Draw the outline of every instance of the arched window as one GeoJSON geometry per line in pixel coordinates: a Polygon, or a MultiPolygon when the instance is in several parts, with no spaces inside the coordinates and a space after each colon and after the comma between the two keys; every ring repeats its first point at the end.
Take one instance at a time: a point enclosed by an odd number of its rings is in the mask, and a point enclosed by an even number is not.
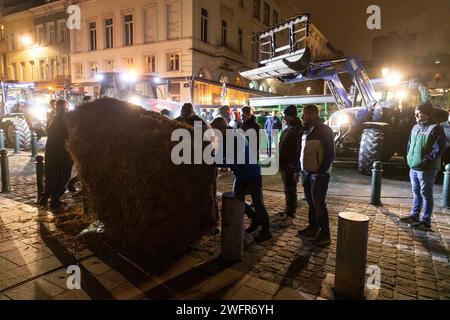
{"type": "Polygon", "coordinates": [[[206,68],[202,68],[199,73],[199,78],[201,79],[212,80],[212,76],[211,73],[208,68],[204,67],[206,68]]]}

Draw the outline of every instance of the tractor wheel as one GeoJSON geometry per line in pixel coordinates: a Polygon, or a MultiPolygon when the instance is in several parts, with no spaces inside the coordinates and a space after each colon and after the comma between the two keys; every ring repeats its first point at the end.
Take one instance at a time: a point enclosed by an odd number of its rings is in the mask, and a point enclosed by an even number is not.
{"type": "Polygon", "coordinates": [[[385,144],[385,135],[383,131],[379,129],[371,128],[367,128],[369,129],[364,129],[361,138],[360,148],[359,150],[358,167],[360,172],[365,175],[371,175],[373,163],[376,161],[381,161],[385,160],[384,152],[385,144]]]}
{"type": "Polygon", "coordinates": [[[5,145],[10,148],[14,148],[15,140],[14,134],[14,130],[17,130],[19,135],[20,149],[29,149],[31,145],[31,132],[28,123],[22,118],[17,118],[9,118],[2,123],[2,127],[4,131],[5,139],[5,145]]]}

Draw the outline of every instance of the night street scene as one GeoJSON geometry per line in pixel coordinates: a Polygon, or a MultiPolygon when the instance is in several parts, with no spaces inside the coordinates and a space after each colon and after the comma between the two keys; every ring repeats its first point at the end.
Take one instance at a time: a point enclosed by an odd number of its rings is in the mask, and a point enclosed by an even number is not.
{"type": "Polygon", "coordinates": [[[312,299],[314,305],[337,300],[444,300],[450,300],[450,1],[446,0],[282,0],[2,0],[0,11],[0,173],[0,308],[14,300],[144,300],[169,318],[218,318],[283,319],[312,299]]]}

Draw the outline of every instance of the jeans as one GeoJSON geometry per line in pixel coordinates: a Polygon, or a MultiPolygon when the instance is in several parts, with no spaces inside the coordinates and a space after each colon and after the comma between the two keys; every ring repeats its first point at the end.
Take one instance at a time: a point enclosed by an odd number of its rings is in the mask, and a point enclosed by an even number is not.
{"type": "Polygon", "coordinates": [[[272,153],[272,144],[275,139],[277,139],[277,135],[273,134],[266,134],[267,144],[267,154],[269,158],[271,157],[272,153]]]}
{"type": "Polygon", "coordinates": [[[263,198],[262,185],[262,177],[260,176],[257,178],[252,180],[246,181],[239,181],[235,179],[233,189],[236,195],[236,198],[244,202],[245,206],[245,213],[252,221],[252,222],[262,226],[264,231],[270,231],[270,227],[268,214],[264,204],[263,198]],[[253,210],[251,206],[245,203],[245,195],[250,193],[255,210],[253,210]]]}
{"type": "Polygon", "coordinates": [[[329,228],[329,220],[327,207],[325,202],[330,176],[329,174],[317,174],[306,172],[302,172],[302,183],[304,188],[305,196],[307,200],[309,208],[308,219],[310,228],[316,229],[320,229],[320,233],[328,237],[330,233],[329,228]]]}
{"type": "Polygon", "coordinates": [[[422,222],[426,224],[430,224],[434,204],[433,195],[433,188],[437,174],[437,170],[430,170],[420,171],[412,169],[410,171],[410,178],[412,187],[413,197],[413,207],[411,215],[418,220],[420,219],[420,213],[423,207],[422,222]]]}
{"type": "Polygon", "coordinates": [[[286,214],[294,219],[297,206],[297,183],[295,175],[295,170],[289,169],[285,170],[280,168],[280,171],[283,183],[285,195],[286,205],[286,214]]]}

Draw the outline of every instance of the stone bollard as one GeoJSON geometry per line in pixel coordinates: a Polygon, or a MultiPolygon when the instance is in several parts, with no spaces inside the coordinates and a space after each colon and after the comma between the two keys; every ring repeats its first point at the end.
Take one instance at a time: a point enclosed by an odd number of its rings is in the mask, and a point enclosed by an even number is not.
{"type": "Polygon", "coordinates": [[[16,154],[20,153],[20,139],[19,134],[17,130],[14,130],[14,153],[16,154]]]}
{"type": "Polygon", "coordinates": [[[36,178],[37,186],[38,202],[44,190],[44,157],[42,156],[37,156],[36,159],[36,178]]]}
{"type": "Polygon", "coordinates": [[[243,223],[244,217],[244,203],[236,198],[234,192],[228,192],[222,194],[222,222],[221,229],[222,227],[221,236],[221,257],[228,261],[233,262],[243,261],[243,242],[244,238],[243,231],[244,227],[243,223]]]}
{"type": "Polygon", "coordinates": [[[344,212],[339,213],[338,224],[338,232],[336,254],[335,278],[334,289],[336,299],[363,299],[364,295],[366,272],[366,259],[368,239],[369,218],[365,215],[360,214],[353,212],[344,212]]]}
{"type": "Polygon", "coordinates": [[[450,164],[446,164],[444,174],[443,187],[441,203],[441,207],[444,208],[450,209],[450,164]]]}
{"type": "Polygon", "coordinates": [[[33,131],[31,134],[31,156],[32,158],[36,158],[38,152],[37,147],[37,133],[33,131]]]}
{"type": "Polygon", "coordinates": [[[380,161],[376,161],[373,165],[372,174],[372,185],[371,200],[370,204],[377,206],[381,206],[381,191],[383,166],[381,162],[380,161]]]}
{"type": "Polygon", "coordinates": [[[4,138],[5,140],[4,131],[3,129],[2,129],[0,129],[0,150],[3,150],[5,147],[4,138]]]}
{"type": "Polygon", "coordinates": [[[9,171],[8,152],[4,149],[0,151],[0,163],[1,171],[2,189],[1,193],[9,193],[10,191],[10,178],[9,171]]]}

